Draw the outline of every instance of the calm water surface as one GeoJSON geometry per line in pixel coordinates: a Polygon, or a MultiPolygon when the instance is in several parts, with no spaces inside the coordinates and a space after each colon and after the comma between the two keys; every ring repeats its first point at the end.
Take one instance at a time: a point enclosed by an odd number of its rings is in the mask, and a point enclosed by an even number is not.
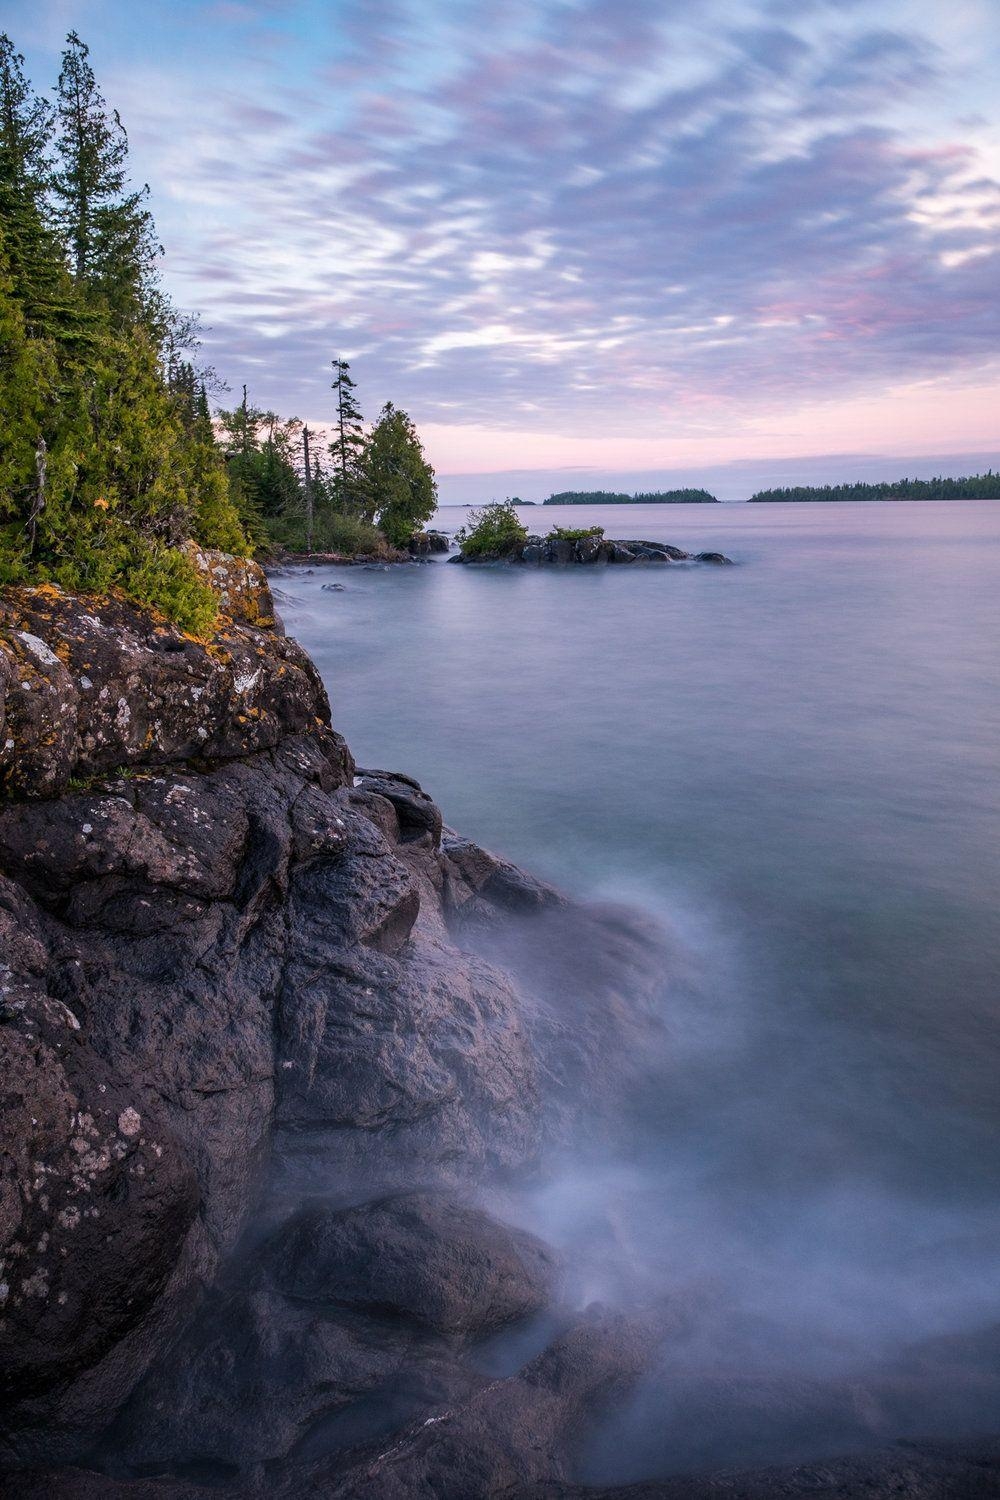
{"type": "MultiPolygon", "coordinates": [[[[639,536],[728,553],[739,566],[478,571],[439,563],[385,572],[319,570],[280,578],[287,624],[315,656],[330,690],[335,721],[362,764],[407,770],[425,784],[454,826],[575,891],[645,904],[673,930],[686,975],[668,1016],[678,1066],[655,1163],[611,1164],[603,1197],[644,1201],[629,1228],[642,1256],[671,1284],[709,1277],[722,1299],[628,1416],[616,1463],[596,1444],[591,1472],[623,1475],[851,1445],[859,1433],[827,1404],[814,1424],[755,1426],[715,1398],[693,1416],[702,1438],[665,1440],[672,1374],[751,1367],[811,1381],[862,1368],[942,1335],[963,1334],[1000,1322],[1000,995],[1000,502],[929,504],[620,507],[525,510],[528,526],[604,524],[609,536],[639,536]]],[[[963,1383],[941,1372],[884,1422],[947,1433],[994,1424],[1000,1367],[994,1359],[963,1383]]],[[[537,1209],[544,1228],[571,1239],[597,1189],[572,1184],[537,1209]]],[[[452,532],[466,513],[445,507],[436,523],[452,532]]]]}

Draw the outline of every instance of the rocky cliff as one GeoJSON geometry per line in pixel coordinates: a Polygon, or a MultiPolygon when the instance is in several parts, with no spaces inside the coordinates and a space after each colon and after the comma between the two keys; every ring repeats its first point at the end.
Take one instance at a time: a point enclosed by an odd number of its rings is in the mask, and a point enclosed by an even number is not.
{"type": "Polygon", "coordinates": [[[529,1177],[557,1144],[614,1128],[622,1098],[642,1085],[643,1033],[658,1026],[650,1002],[661,978],[661,955],[651,936],[619,913],[581,912],[554,891],[444,828],[438,807],[405,775],[359,770],[331,724],[326,694],[308,658],[279,628],[260,572],[212,558],[227,617],[212,641],[195,641],[121,601],[73,599],[53,588],[8,591],[1,606],[0,1051],[4,1175],[0,1193],[0,1379],[5,1399],[4,1462],[23,1488],[40,1463],[65,1466],[44,1481],[54,1493],[169,1491],[179,1479],[298,1495],[314,1483],[351,1493],[409,1493],[383,1437],[449,1412],[447,1441],[416,1440],[411,1457],[440,1493],[492,1493],[494,1483],[558,1477],[583,1414],[634,1374],[643,1339],[607,1313],[557,1317],[549,1344],[526,1370],[498,1383],[477,1370],[468,1352],[498,1330],[559,1306],[559,1266],[551,1250],[483,1210],[483,1192],[529,1177]],[[512,932],[525,929],[516,961],[497,963],[512,932]],[[625,983],[641,1002],[627,1010],[608,1001],[625,983]]]}
{"type": "MultiPolygon", "coordinates": [[[[73,599],[51,588],[7,592],[0,603],[0,1364],[0,1486],[13,1496],[182,1500],[205,1497],[569,1497],[578,1442],[598,1413],[628,1390],[671,1325],[671,1310],[648,1310],[640,1321],[570,1301],[559,1255],[516,1224],[518,1193],[570,1145],[577,1162],[602,1149],[664,1083],[663,993],[671,966],[659,936],[622,911],[582,907],[445,827],[436,804],[406,775],[355,767],[310,660],[281,630],[259,569],[206,557],[226,612],[214,639],[199,642],[120,601],[73,599]]],[[[808,1471],[640,1487],[634,1495],[983,1494],[998,1470],[992,1449],[969,1459],[931,1450],[808,1471]]]]}

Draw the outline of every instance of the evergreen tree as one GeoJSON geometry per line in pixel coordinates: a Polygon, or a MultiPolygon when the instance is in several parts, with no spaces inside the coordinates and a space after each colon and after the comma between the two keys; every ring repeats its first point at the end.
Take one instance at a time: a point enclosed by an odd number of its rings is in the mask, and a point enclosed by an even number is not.
{"type": "Polygon", "coordinates": [[[405,547],[414,532],[433,516],[437,503],[436,483],[433,469],[426,460],[413,423],[406,412],[396,408],[389,402],[385,406],[371,434],[366,455],[369,489],[380,529],[395,546],[405,547]]]}
{"type": "Polygon", "coordinates": [[[24,74],[24,60],[5,33],[0,36],[0,216],[5,238],[7,271],[11,280],[11,291],[21,307],[28,335],[54,337],[68,350],[83,333],[87,322],[76,303],[59,241],[45,221],[45,196],[53,118],[51,108],[34,93],[24,74]]]}
{"type": "Polygon", "coordinates": [[[366,477],[366,441],[361,410],[355,394],[356,385],[349,373],[351,365],[338,357],[332,363],[334,378],[332,386],[336,396],[336,433],[329,450],[333,463],[332,491],[331,498],[337,509],[369,522],[373,519],[374,511],[366,477]]]}
{"type": "Polygon", "coordinates": [[[163,312],[155,287],[155,262],[160,252],[147,203],[148,187],[130,190],[127,176],[128,138],[117,111],[109,111],[89,62],[89,50],[74,31],[69,33],[56,92],[56,165],[51,184],[76,280],[106,305],[118,327],[142,320],[158,322],[157,334],[163,333],[163,312]]]}

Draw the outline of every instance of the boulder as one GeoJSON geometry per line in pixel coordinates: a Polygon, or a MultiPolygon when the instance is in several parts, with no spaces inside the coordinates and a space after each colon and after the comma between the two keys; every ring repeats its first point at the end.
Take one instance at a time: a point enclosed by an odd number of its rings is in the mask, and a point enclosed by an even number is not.
{"type": "Polygon", "coordinates": [[[426,1190],[401,1194],[337,1212],[318,1204],[304,1209],[283,1227],[269,1248],[268,1267],[275,1285],[297,1301],[362,1308],[415,1322],[441,1333],[483,1335],[545,1307],[551,1296],[556,1264],[552,1253],[533,1236],[509,1227],[447,1193],[426,1190]]]}
{"type": "Polygon", "coordinates": [[[352,1459],[287,1469],[274,1493],[277,1500],[305,1495],[325,1495],[341,1500],[413,1500],[414,1496],[433,1496],[437,1500],[470,1500],[498,1496],[521,1496],[545,1480],[558,1486],[569,1482],[573,1459],[585,1429],[609,1402],[626,1394],[645,1366],[650,1354],[651,1334],[620,1316],[595,1307],[515,1376],[496,1381],[408,1427],[390,1441],[373,1447],[352,1459]]]}
{"type": "Polygon", "coordinates": [[[451,544],[450,539],[446,534],[437,531],[429,530],[413,534],[408,544],[408,551],[415,556],[422,556],[448,553],[451,544]]]}
{"type": "Polygon", "coordinates": [[[718,552],[701,552],[696,555],[696,560],[702,562],[719,565],[732,565],[732,560],[718,552]]]}
{"type": "Polygon", "coordinates": [[[578,562],[585,564],[594,563],[601,560],[602,552],[601,538],[595,535],[582,538],[575,543],[575,557],[578,562]]]}

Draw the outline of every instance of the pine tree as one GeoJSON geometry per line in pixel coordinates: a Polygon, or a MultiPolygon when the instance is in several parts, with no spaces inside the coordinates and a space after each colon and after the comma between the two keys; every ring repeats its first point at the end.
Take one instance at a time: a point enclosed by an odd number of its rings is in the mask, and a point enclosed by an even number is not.
{"type": "Polygon", "coordinates": [[[160,320],[156,332],[161,334],[163,313],[155,287],[155,262],[160,252],[147,203],[148,187],[130,190],[127,176],[128,138],[117,111],[109,111],[89,64],[89,50],[74,31],[69,33],[56,92],[57,164],[50,183],[77,282],[106,305],[116,326],[160,320]]]}
{"type": "Polygon", "coordinates": [[[374,512],[367,483],[365,459],[366,441],[361,410],[355,394],[356,385],[349,373],[350,364],[338,357],[332,363],[334,374],[332,388],[336,394],[336,435],[329,448],[333,464],[332,496],[333,504],[344,513],[354,515],[367,522],[372,521],[374,512]]]}
{"type": "Polygon", "coordinates": [[[369,488],[379,527],[394,546],[405,547],[414,531],[433,516],[438,501],[434,471],[426,460],[413,423],[408,414],[388,402],[371,434],[366,457],[369,488]]]}
{"type": "Polygon", "coordinates": [[[87,322],[76,300],[58,239],[45,220],[45,191],[49,170],[52,112],[48,105],[34,93],[24,74],[24,60],[5,33],[0,36],[0,216],[5,238],[7,271],[11,279],[11,291],[21,307],[28,336],[55,338],[68,353],[84,334],[87,322]]]}

